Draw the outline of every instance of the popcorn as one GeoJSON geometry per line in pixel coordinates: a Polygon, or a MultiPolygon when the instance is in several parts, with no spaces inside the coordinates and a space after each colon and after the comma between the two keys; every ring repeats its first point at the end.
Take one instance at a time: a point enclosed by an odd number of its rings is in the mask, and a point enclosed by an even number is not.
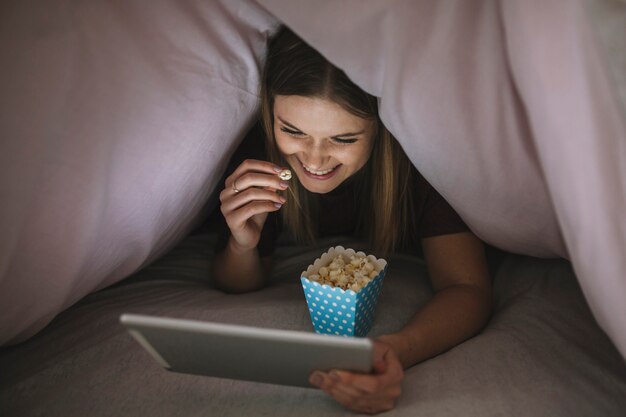
{"type": "Polygon", "coordinates": [[[292,174],[290,170],[284,169],[286,170],[282,170],[278,175],[281,180],[289,180],[292,178],[292,174]]]}
{"type": "Polygon", "coordinates": [[[384,259],[378,259],[371,255],[367,256],[363,253],[337,246],[328,250],[301,274],[301,279],[313,326],[317,333],[350,336],[365,336],[370,329],[372,324],[377,300],[388,265],[384,259]]]}
{"type": "Polygon", "coordinates": [[[370,281],[376,277],[377,273],[372,262],[361,253],[350,256],[347,264],[342,255],[337,255],[327,267],[321,267],[318,274],[310,274],[309,279],[323,284],[341,288],[345,290],[350,289],[356,292],[367,285],[370,281]]]}

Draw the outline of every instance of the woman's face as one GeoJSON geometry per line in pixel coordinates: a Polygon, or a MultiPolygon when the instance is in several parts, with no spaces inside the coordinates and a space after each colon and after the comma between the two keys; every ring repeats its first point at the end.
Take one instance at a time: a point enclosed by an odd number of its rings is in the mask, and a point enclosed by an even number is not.
{"type": "Polygon", "coordinates": [[[376,121],[362,118],[352,114],[336,103],[327,99],[299,96],[279,96],[274,99],[274,132],[278,148],[297,176],[302,185],[312,193],[328,193],[363,167],[369,159],[373,145],[376,121]]]}

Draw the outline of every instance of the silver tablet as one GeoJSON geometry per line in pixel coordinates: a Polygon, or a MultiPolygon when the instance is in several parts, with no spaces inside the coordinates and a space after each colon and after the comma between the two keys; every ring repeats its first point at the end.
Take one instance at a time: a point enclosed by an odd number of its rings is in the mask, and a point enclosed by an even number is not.
{"type": "Polygon", "coordinates": [[[176,372],[295,386],[312,387],[307,380],[314,370],[342,369],[366,373],[371,372],[373,343],[369,339],[322,335],[306,332],[271,329],[188,320],[129,314],[120,316],[121,323],[126,326],[131,334],[150,354],[159,364],[168,370],[176,372]]]}

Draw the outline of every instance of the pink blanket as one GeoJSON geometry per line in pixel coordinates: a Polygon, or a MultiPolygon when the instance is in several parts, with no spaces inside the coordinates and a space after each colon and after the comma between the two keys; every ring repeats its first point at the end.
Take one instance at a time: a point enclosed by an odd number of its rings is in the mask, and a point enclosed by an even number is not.
{"type": "Polygon", "coordinates": [[[418,169],[460,213],[475,233],[488,242],[511,251],[540,256],[561,256],[571,259],[587,300],[602,327],[626,357],[626,100],[624,96],[626,67],[626,4],[612,1],[472,1],[460,2],[398,1],[364,5],[359,1],[323,1],[301,4],[278,0],[259,1],[344,70],[363,88],[380,97],[383,121],[396,136],[418,169]]]}
{"type": "Polygon", "coordinates": [[[621,351],[626,356],[626,121],[625,53],[626,3],[614,0],[578,1],[387,1],[383,2],[263,0],[242,2],[186,0],[143,8],[140,1],[69,3],[62,7],[42,0],[33,2],[7,2],[0,7],[0,95],[2,139],[0,153],[0,345],[29,338],[60,312],[88,293],[122,279],[162,253],[183,236],[200,217],[225,163],[253,115],[265,40],[280,18],[345,71],[363,88],[380,97],[382,117],[420,171],[445,196],[477,234],[491,244],[520,254],[569,257],[596,318],[621,351]]]}

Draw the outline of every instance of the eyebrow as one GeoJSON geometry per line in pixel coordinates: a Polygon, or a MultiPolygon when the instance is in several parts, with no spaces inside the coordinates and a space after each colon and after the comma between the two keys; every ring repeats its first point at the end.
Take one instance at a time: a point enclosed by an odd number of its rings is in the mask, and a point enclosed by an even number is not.
{"type": "MultiPolygon", "coordinates": [[[[330,137],[334,138],[345,137],[357,136],[364,133],[365,132],[363,129],[362,131],[356,132],[349,132],[332,136],[330,137]]],[[[300,132],[304,133],[302,130],[290,123],[286,121],[279,116],[275,116],[280,120],[280,122],[289,127],[300,132]]]]}

